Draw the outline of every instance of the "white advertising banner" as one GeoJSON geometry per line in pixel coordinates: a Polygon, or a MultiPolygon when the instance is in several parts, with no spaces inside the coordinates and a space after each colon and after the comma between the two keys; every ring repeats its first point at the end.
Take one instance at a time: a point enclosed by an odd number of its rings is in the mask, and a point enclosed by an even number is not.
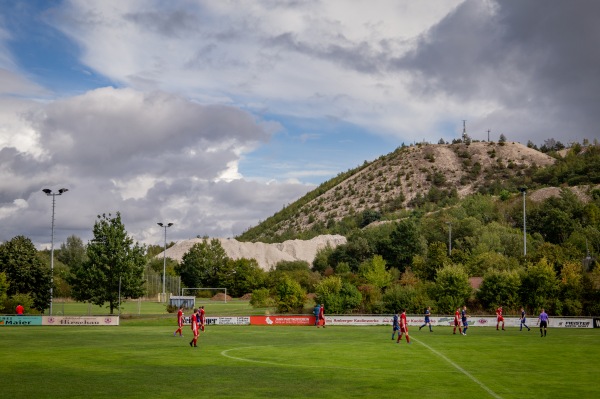
{"type": "MultiPolygon", "coordinates": [[[[235,316],[233,317],[205,317],[205,325],[250,325],[250,316],[235,316]]],[[[190,323],[190,316],[184,316],[184,324],[189,325],[190,323]]]]}
{"type": "Polygon", "coordinates": [[[42,325],[47,326],[119,326],[119,316],[42,316],[42,325]]]}
{"type": "MultiPolygon", "coordinates": [[[[585,319],[581,318],[582,319],[572,318],[550,318],[549,327],[553,327],[576,328],[594,328],[593,322],[592,318],[585,319]]],[[[534,321],[537,323],[537,320],[534,321]]]]}
{"type": "Polygon", "coordinates": [[[205,322],[206,325],[250,325],[250,316],[242,316],[240,317],[206,317],[205,322]]]}

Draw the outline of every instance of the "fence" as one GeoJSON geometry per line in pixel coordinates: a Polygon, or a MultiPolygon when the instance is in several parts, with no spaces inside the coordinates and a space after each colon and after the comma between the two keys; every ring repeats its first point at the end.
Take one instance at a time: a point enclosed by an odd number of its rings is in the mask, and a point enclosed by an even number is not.
{"type": "Polygon", "coordinates": [[[166,276],[164,291],[166,295],[166,298],[162,298],[163,288],[163,278],[162,274],[147,274],[143,277],[146,281],[145,285],[146,291],[146,298],[152,300],[156,300],[160,302],[167,302],[170,295],[178,295],[181,291],[181,278],[178,276],[166,276]]]}

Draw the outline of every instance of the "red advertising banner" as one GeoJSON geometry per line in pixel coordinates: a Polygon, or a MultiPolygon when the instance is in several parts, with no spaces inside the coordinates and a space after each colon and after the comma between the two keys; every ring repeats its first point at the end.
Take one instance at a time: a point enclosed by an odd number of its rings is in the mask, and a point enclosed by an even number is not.
{"type": "Polygon", "coordinates": [[[287,325],[294,325],[296,326],[301,325],[310,326],[314,325],[315,321],[315,317],[306,315],[290,316],[282,316],[275,315],[271,316],[250,316],[250,325],[272,325],[276,326],[287,325]]]}

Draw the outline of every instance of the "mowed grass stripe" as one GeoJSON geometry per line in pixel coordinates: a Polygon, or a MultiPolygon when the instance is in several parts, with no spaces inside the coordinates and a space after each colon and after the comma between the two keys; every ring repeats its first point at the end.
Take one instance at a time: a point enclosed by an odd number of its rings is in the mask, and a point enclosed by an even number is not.
{"type": "Polygon", "coordinates": [[[187,397],[252,398],[275,397],[295,398],[314,397],[339,398],[400,396],[404,398],[458,395],[462,398],[490,397],[480,386],[421,343],[438,352],[463,369],[503,399],[539,396],[541,390],[562,397],[600,397],[600,391],[596,379],[599,374],[600,336],[595,330],[552,329],[546,338],[539,338],[539,331],[521,332],[513,328],[501,333],[489,328],[471,328],[467,337],[452,334],[449,328],[436,328],[433,333],[411,329],[412,345],[391,341],[391,327],[329,327],[325,329],[310,327],[234,326],[210,326],[200,338],[200,348],[189,348],[190,329],[184,329],[184,338],[173,337],[174,326],[149,325],[147,321],[124,321],[120,327],[4,327],[0,329],[0,389],[3,397],[19,398],[40,397],[132,398],[187,397]]]}

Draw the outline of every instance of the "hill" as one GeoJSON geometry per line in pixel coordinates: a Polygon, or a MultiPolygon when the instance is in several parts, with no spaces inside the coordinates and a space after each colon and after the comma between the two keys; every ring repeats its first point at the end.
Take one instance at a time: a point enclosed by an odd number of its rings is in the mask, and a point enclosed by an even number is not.
{"type": "Polygon", "coordinates": [[[308,238],[330,232],[336,232],[335,226],[344,223],[345,219],[367,212],[376,212],[378,217],[394,219],[403,211],[413,209],[427,202],[440,204],[447,203],[477,192],[488,194],[498,194],[504,190],[515,192],[519,186],[531,184],[531,177],[538,168],[552,165],[556,159],[535,149],[513,142],[496,143],[492,142],[474,142],[447,144],[420,144],[400,147],[391,153],[335,177],[237,238],[241,241],[277,242],[291,238],[308,238]]]}

